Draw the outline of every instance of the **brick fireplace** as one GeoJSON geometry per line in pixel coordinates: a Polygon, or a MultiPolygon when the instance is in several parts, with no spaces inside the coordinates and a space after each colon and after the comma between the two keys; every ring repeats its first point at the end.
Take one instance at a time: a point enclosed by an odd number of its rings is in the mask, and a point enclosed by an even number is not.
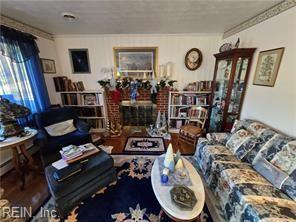
{"type": "MultiPolygon", "coordinates": [[[[108,116],[109,120],[113,120],[118,121],[122,124],[121,118],[120,107],[120,103],[121,102],[117,103],[112,100],[112,94],[113,92],[107,89],[105,91],[107,107],[108,116]]],[[[165,112],[167,115],[168,109],[168,105],[169,93],[170,89],[169,87],[165,87],[158,92],[156,106],[156,111],[165,112]]],[[[138,91],[139,94],[137,98],[137,101],[151,101],[150,95],[150,90],[140,89],[138,91]]],[[[123,89],[121,92],[121,101],[129,101],[130,99],[130,90],[128,89],[123,89]]]]}

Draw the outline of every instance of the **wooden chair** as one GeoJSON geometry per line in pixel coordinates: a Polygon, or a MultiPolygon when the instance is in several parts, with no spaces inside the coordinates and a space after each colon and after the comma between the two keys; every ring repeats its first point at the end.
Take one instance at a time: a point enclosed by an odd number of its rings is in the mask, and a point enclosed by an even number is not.
{"type": "Polygon", "coordinates": [[[189,109],[188,114],[189,119],[185,122],[185,125],[184,125],[180,128],[178,140],[178,145],[180,141],[190,144],[192,144],[195,148],[197,141],[197,140],[203,133],[206,120],[207,120],[208,110],[202,107],[194,107],[189,109]]]}

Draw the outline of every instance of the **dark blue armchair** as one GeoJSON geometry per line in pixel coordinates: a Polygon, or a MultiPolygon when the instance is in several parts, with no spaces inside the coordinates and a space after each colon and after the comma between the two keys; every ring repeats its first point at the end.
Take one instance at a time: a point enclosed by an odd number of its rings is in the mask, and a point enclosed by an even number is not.
{"type": "Polygon", "coordinates": [[[78,119],[78,115],[72,108],[64,107],[65,108],[53,109],[33,115],[39,132],[35,142],[40,148],[41,157],[42,161],[44,167],[61,158],[59,151],[61,148],[71,144],[75,145],[79,145],[91,142],[91,135],[89,132],[90,128],[88,124],[83,121],[78,119]],[[77,129],[76,131],[67,134],[62,136],[57,136],[53,137],[48,134],[44,127],[57,123],[65,121],[70,119],[74,119],[74,124],[77,129]]]}

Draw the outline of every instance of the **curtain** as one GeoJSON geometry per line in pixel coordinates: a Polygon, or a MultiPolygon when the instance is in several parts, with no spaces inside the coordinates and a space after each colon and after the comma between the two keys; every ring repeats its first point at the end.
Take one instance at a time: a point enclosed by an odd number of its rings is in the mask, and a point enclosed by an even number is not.
{"type": "Polygon", "coordinates": [[[39,51],[35,41],[35,37],[3,26],[1,26],[0,37],[0,48],[1,52],[0,57],[0,95],[12,101],[25,106],[29,108],[33,113],[45,110],[50,106],[49,98],[43,74],[41,69],[39,55],[38,56],[39,51]]]}

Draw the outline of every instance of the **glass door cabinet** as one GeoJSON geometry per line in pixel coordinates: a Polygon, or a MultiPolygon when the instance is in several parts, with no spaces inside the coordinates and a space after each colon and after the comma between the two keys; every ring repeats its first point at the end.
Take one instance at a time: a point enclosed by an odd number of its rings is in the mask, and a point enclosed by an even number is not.
{"type": "Polygon", "coordinates": [[[222,52],[214,55],[216,58],[212,92],[210,122],[209,131],[213,132],[230,131],[235,120],[240,118],[240,114],[242,106],[247,83],[253,55],[255,48],[238,48],[226,52],[222,52]]]}

